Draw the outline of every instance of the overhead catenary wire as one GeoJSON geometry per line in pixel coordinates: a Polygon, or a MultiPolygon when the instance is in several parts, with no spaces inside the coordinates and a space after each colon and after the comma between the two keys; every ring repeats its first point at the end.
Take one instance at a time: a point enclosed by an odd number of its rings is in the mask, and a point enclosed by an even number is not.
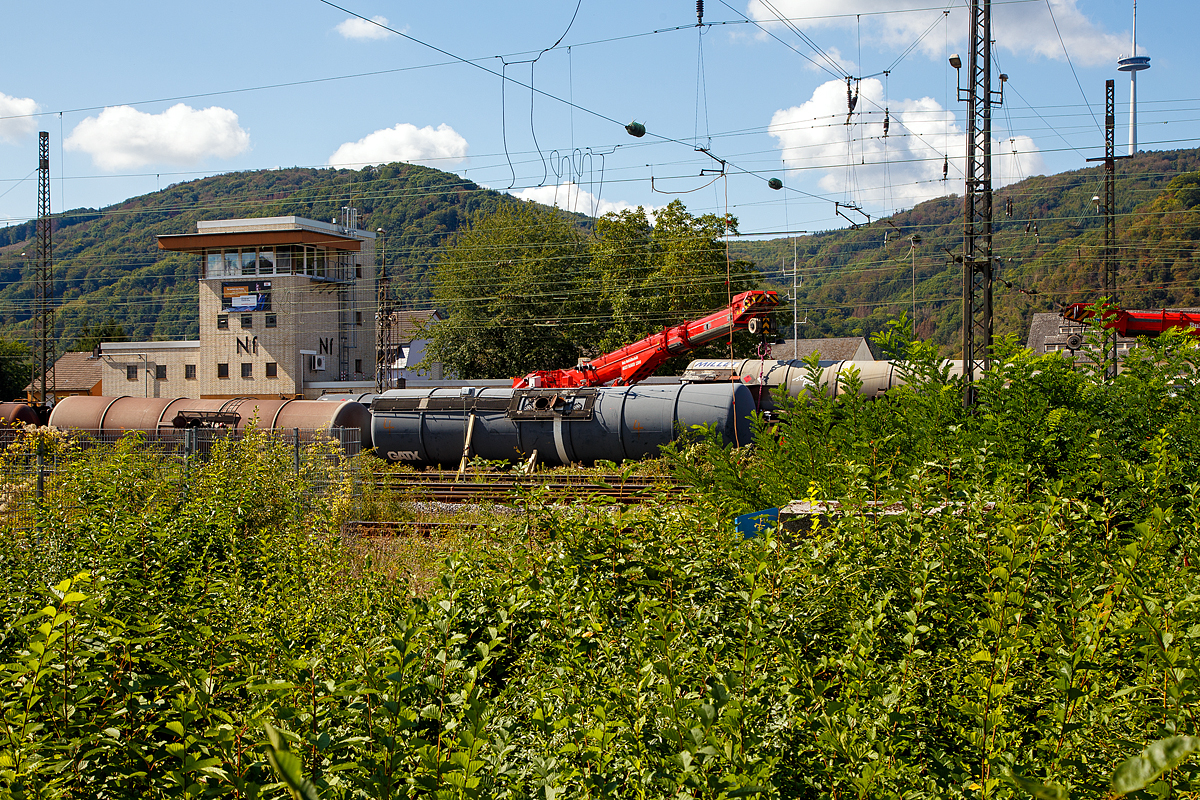
{"type": "Polygon", "coordinates": [[[1102,130],[1101,126],[1092,109],[1087,99],[1087,95],[1083,88],[1078,76],[1055,17],[1050,0],[1044,0],[1047,10],[1049,14],[1057,35],[1064,54],[1075,80],[1085,104],[1090,112],[1098,130],[1102,130]]]}

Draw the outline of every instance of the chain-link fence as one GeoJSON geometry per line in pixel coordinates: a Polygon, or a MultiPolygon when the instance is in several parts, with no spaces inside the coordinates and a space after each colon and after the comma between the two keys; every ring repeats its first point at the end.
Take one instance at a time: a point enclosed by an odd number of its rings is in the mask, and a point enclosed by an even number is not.
{"type": "MultiPolygon", "coordinates": [[[[135,448],[156,469],[159,482],[178,484],[181,490],[189,491],[191,473],[212,458],[220,443],[239,443],[246,438],[245,432],[235,429],[205,428],[164,429],[154,433],[74,430],[45,435],[16,429],[0,429],[0,530],[28,530],[37,525],[42,504],[71,504],[74,500],[63,487],[63,475],[119,446],[135,448]]],[[[279,456],[281,473],[286,470],[309,493],[323,494],[335,485],[343,485],[348,477],[356,489],[360,478],[349,458],[361,452],[360,432],[357,428],[293,429],[253,432],[264,447],[274,447],[279,456]]]]}

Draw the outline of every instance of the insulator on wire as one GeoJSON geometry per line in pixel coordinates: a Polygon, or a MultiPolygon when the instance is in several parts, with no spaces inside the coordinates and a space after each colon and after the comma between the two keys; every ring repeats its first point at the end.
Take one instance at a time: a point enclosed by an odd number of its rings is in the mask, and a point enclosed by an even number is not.
{"type": "Polygon", "coordinates": [[[632,121],[624,127],[629,135],[639,138],[643,137],[645,135],[646,131],[645,125],[636,121],[632,121]]]}
{"type": "Polygon", "coordinates": [[[944,158],[943,168],[942,175],[942,180],[944,181],[948,179],[948,154],[944,158]]]}
{"type": "Polygon", "coordinates": [[[885,108],[885,117],[883,123],[883,134],[885,137],[888,136],[890,125],[890,113],[889,109],[885,108]]]}
{"type": "Polygon", "coordinates": [[[1006,217],[1012,217],[1013,213],[1013,200],[1010,198],[1006,198],[1005,205],[1005,213],[1006,217]]]}
{"type": "Polygon", "coordinates": [[[768,181],[768,185],[770,189],[775,190],[779,190],[783,188],[783,182],[778,178],[770,178],[768,181]]]}
{"type": "Polygon", "coordinates": [[[696,0],[697,25],[703,25],[703,19],[704,5],[703,0],[696,0]]]}

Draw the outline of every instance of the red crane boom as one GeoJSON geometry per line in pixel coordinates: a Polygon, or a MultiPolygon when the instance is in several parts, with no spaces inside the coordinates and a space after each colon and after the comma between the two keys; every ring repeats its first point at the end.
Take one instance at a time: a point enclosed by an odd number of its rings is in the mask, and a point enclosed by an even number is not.
{"type": "Polygon", "coordinates": [[[735,329],[747,327],[751,321],[768,316],[780,302],[775,291],[752,290],[736,295],[729,306],[699,319],[673,326],[633,343],[569,369],[540,370],[513,379],[513,388],[573,388],[609,385],[618,386],[630,385],[646,378],[671,357],[727,336],[735,329]]]}
{"type": "MultiPolygon", "coordinates": [[[[1147,311],[1113,308],[1102,312],[1104,327],[1116,331],[1121,337],[1156,336],[1171,328],[1180,328],[1193,335],[1200,335],[1200,314],[1191,312],[1160,310],[1147,311]]],[[[1065,307],[1062,312],[1063,317],[1069,321],[1080,322],[1095,316],[1095,311],[1090,303],[1074,303],[1065,307]]]]}

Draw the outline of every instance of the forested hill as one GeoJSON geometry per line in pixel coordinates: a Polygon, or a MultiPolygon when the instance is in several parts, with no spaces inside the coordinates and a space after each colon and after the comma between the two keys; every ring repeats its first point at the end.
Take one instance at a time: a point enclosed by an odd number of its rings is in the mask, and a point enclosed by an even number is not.
{"type": "MultiPolygon", "coordinates": [[[[155,235],[192,232],[198,220],[298,214],[320,220],[332,219],[347,202],[361,210],[364,227],[388,231],[386,251],[402,299],[428,299],[427,270],[472,214],[516,200],[451,174],[402,162],[358,171],[299,168],[226,174],[175,185],[104,209],[77,209],[55,220],[54,251],[60,347],[72,343],[82,327],[114,319],[132,339],[175,339],[197,337],[197,258],[158,251],[155,235]]],[[[791,288],[780,263],[791,264],[794,244],[802,282],[799,298],[802,337],[869,334],[912,305],[912,234],[921,236],[916,252],[918,332],[952,352],[960,334],[962,272],[950,255],[962,252],[962,198],[951,194],[857,229],[832,231],[785,240],[733,242],[733,255],[756,263],[769,281],[791,288]]],[[[994,252],[1003,262],[995,295],[997,333],[1025,334],[1031,314],[1062,302],[1095,299],[1101,291],[1102,220],[1091,200],[1102,192],[1102,166],[1032,178],[996,191],[994,252]]],[[[1120,303],[1133,307],[1174,307],[1200,304],[1200,149],[1143,153],[1116,166],[1120,303]]],[[[20,256],[32,252],[34,228],[32,221],[0,230],[0,336],[28,338],[33,292],[33,261],[20,256]]]]}
{"type": "MultiPolygon", "coordinates": [[[[795,244],[802,287],[798,293],[801,336],[814,337],[865,334],[881,329],[890,318],[912,307],[912,262],[909,237],[918,233],[922,240],[916,251],[918,332],[952,352],[961,331],[962,268],[946,251],[962,254],[962,197],[953,195],[919,204],[915,208],[852,230],[840,230],[789,239],[737,242],[730,247],[736,256],[754,261],[772,278],[790,289],[791,277],[780,268],[784,261],[790,271],[795,244]]],[[[1014,332],[1024,341],[1031,313],[1054,309],[1053,303],[1098,299],[1102,282],[1103,221],[1091,198],[1103,195],[1103,166],[1053,175],[1034,177],[995,191],[994,255],[1004,262],[998,276],[1013,286],[995,285],[995,318],[997,333],[1014,332]]],[[[1116,192],[1119,302],[1130,307],[1152,308],[1200,305],[1200,180],[1200,149],[1141,153],[1133,159],[1116,162],[1116,192]]]]}
{"type": "MultiPolygon", "coordinates": [[[[294,215],[329,221],[349,202],[361,211],[363,228],[387,230],[387,260],[402,277],[396,285],[418,297],[425,295],[424,273],[437,249],[475,213],[513,199],[449,173],[400,162],[360,171],[300,168],[232,173],[182,183],[102,209],[77,209],[54,220],[53,246],[57,295],[63,303],[58,317],[61,347],[69,346],[83,325],[98,325],[111,317],[135,340],[193,338],[197,337],[197,257],[158,251],[156,235],[194,232],[197,220],[294,215]]],[[[27,338],[33,297],[33,222],[0,230],[0,335],[27,338]]]]}

